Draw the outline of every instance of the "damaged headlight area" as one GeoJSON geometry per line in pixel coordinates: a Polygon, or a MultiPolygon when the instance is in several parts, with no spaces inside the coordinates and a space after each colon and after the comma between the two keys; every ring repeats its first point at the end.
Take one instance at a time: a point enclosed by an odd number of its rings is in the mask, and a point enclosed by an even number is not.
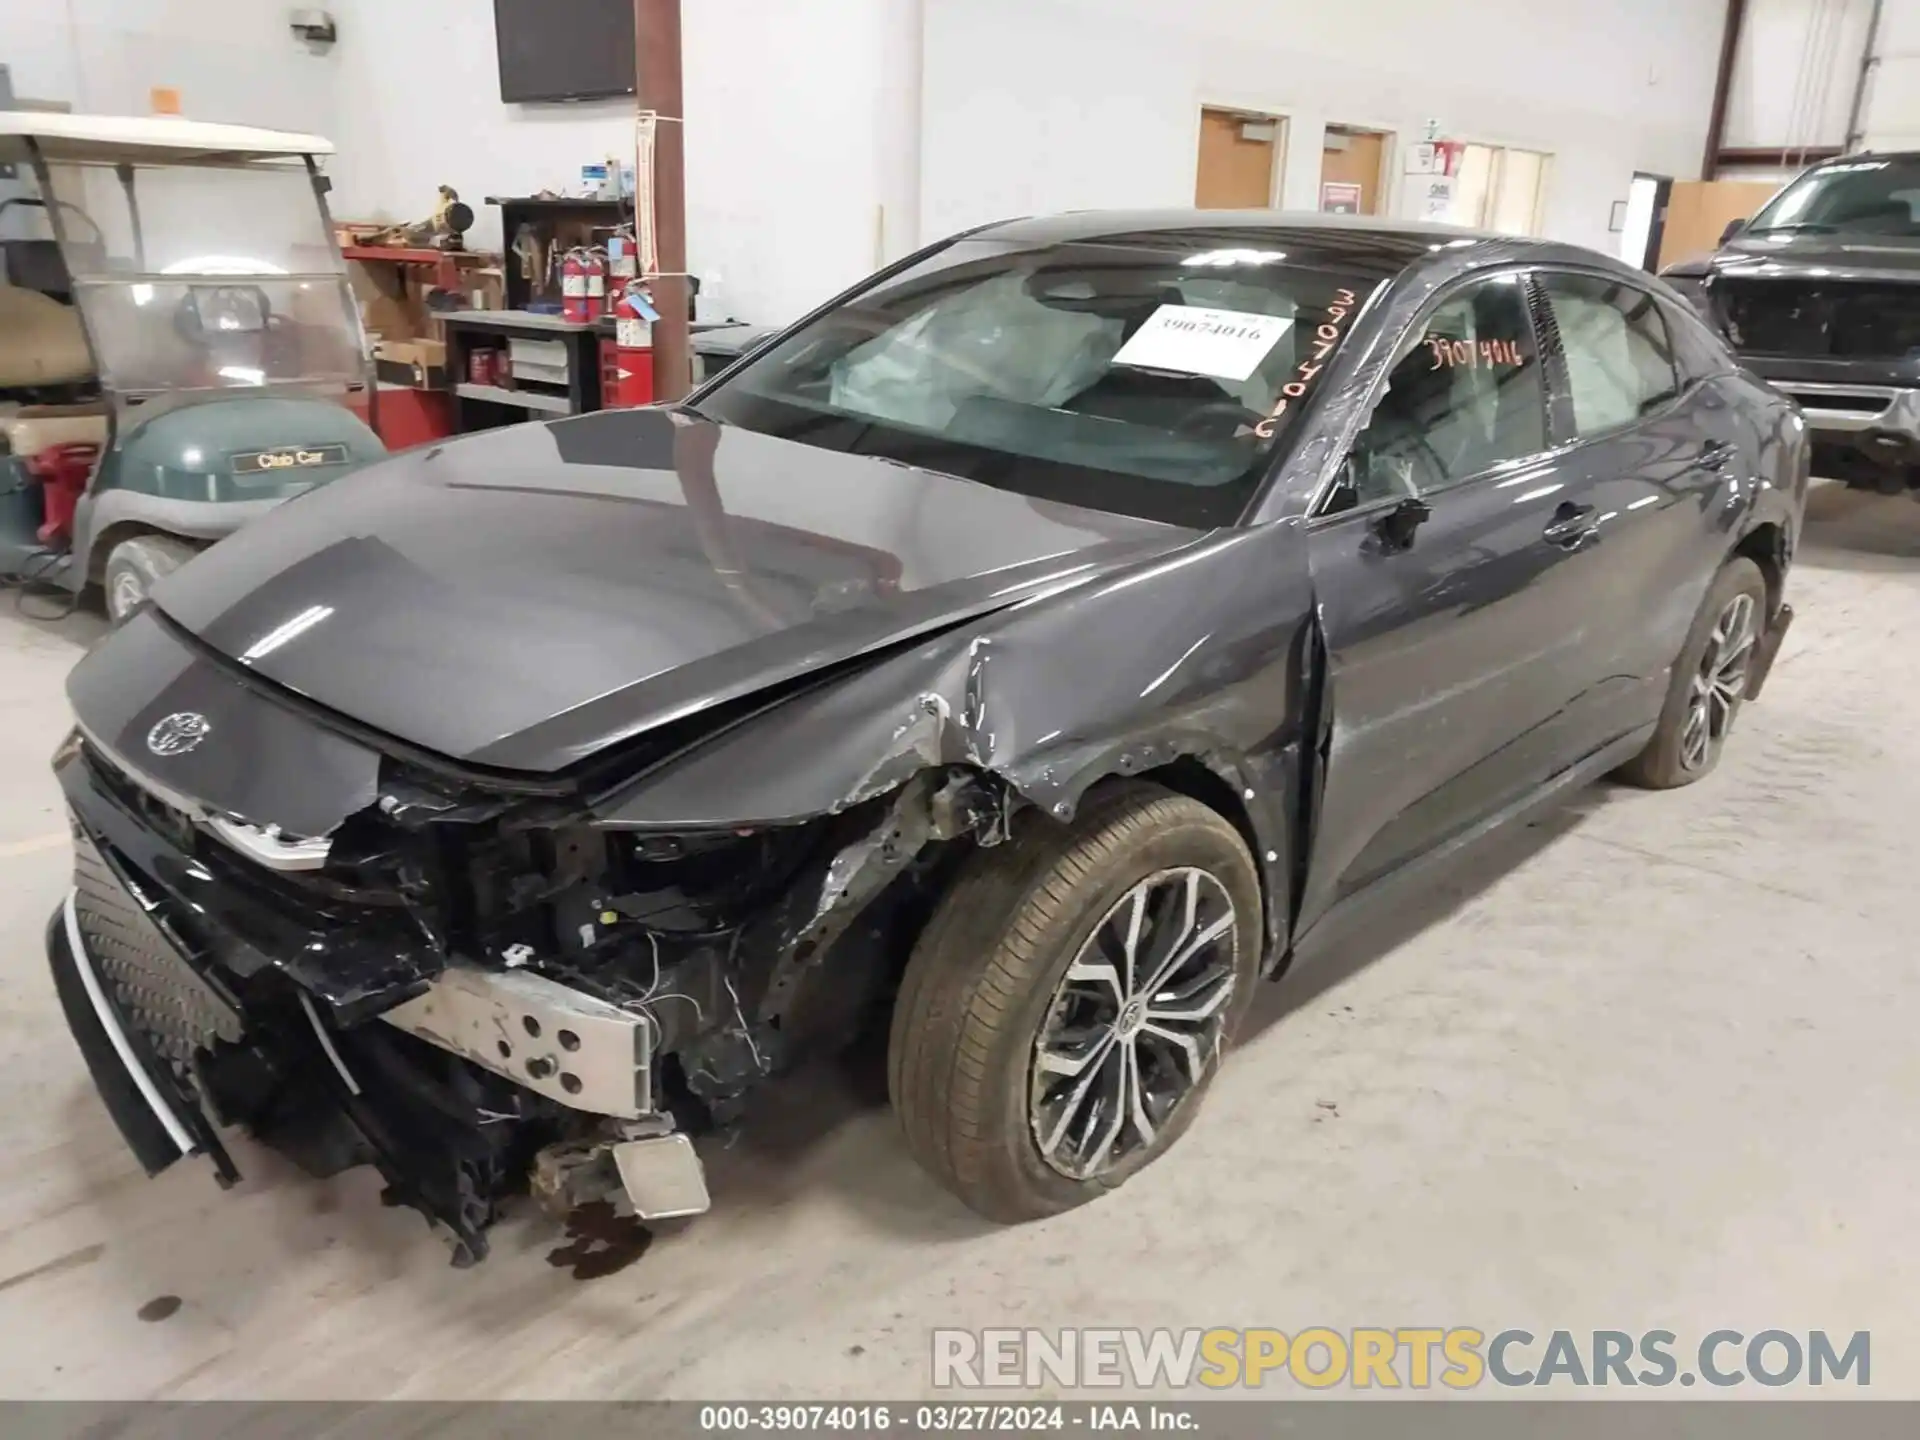
{"type": "Polygon", "coordinates": [[[64,746],[57,767],[74,818],[76,889],[49,936],[60,996],[108,1106],[149,1171],[190,1153],[209,1154],[224,1181],[238,1173],[218,1138],[221,1127],[241,1126],[320,1176],[371,1163],[386,1177],[388,1202],[416,1207],[452,1240],[457,1264],[480,1259],[504,1201],[526,1191],[559,1215],[596,1201],[626,1202],[644,1220],[707,1209],[705,1177],[687,1136],[738,1121],[757,1085],[809,1056],[844,1046],[881,1015],[947,866],[1004,834],[1011,798],[996,779],[963,766],[927,768],[888,793],[798,823],[735,829],[633,830],[597,822],[588,796],[494,791],[382,761],[378,799],[322,837],[291,836],[185,806],[93,744],[64,746]]]}

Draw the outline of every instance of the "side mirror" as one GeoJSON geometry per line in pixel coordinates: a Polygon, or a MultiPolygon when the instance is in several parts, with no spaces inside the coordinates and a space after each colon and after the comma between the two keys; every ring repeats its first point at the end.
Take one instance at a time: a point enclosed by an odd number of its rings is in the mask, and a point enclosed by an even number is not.
{"type": "Polygon", "coordinates": [[[1723,245],[1746,229],[1748,221],[1737,218],[1728,222],[1721,234],[1719,243],[1723,245]]]}
{"type": "Polygon", "coordinates": [[[1427,503],[1417,498],[1408,497],[1384,512],[1374,521],[1372,528],[1383,549],[1389,553],[1398,553],[1410,548],[1421,525],[1431,517],[1431,508],[1427,503]]]}

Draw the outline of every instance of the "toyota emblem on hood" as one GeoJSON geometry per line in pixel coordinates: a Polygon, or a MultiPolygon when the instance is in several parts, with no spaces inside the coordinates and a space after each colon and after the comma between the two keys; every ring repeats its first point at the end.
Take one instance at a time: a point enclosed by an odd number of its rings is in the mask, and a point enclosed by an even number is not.
{"type": "Polygon", "coordinates": [[[165,717],[156,723],[148,733],[147,748],[157,756],[173,756],[191,751],[209,734],[212,727],[204,715],[194,712],[176,712],[165,717]]]}

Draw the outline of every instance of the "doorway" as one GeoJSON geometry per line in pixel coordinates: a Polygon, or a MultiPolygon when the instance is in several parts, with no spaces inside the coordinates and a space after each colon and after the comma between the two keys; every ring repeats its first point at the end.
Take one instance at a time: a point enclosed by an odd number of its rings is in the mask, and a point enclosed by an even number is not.
{"type": "Polygon", "coordinates": [[[1463,146],[1453,181],[1453,197],[1448,219],[1451,223],[1518,236],[1529,236],[1541,234],[1546,188],[1552,155],[1523,149],[1468,143],[1463,146]]]}
{"type": "Polygon", "coordinates": [[[1325,129],[1318,206],[1322,212],[1374,215],[1381,214],[1384,170],[1390,135],[1386,132],[1330,123],[1325,129]]]}
{"type": "Polygon", "coordinates": [[[1673,183],[1672,177],[1635,172],[1621,218],[1618,256],[1624,263],[1651,271],[1657,267],[1673,183]]]}
{"type": "Polygon", "coordinates": [[[1220,108],[1203,107],[1199,134],[1195,204],[1198,209],[1271,208],[1279,191],[1286,122],[1280,117],[1220,108]]]}

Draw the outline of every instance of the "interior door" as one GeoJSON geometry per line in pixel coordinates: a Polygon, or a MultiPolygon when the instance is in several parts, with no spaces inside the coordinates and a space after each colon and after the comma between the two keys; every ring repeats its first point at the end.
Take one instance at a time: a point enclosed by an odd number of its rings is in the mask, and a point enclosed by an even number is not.
{"type": "Polygon", "coordinates": [[[1380,210],[1380,193],[1386,137],[1383,133],[1330,124],[1326,130],[1322,160],[1321,208],[1330,209],[1328,185],[1357,188],[1356,210],[1350,213],[1377,214],[1380,210]]]}
{"type": "Polygon", "coordinates": [[[1275,203],[1277,161],[1282,122],[1276,118],[1208,108],[1202,110],[1196,176],[1195,204],[1198,209],[1269,208],[1275,203]]]}
{"type": "Polygon", "coordinates": [[[1327,654],[1328,752],[1296,935],[1301,934],[1338,902],[1531,789],[1563,764],[1565,737],[1555,723],[1584,683],[1582,647],[1593,617],[1581,603],[1579,527],[1564,524],[1577,487],[1549,449],[1544,375],[1523,274],[1508,272],[1472,281],[1442,298],[1404,339],[1387,385],[1309,535],[1310,564],[1327,654]]]}

